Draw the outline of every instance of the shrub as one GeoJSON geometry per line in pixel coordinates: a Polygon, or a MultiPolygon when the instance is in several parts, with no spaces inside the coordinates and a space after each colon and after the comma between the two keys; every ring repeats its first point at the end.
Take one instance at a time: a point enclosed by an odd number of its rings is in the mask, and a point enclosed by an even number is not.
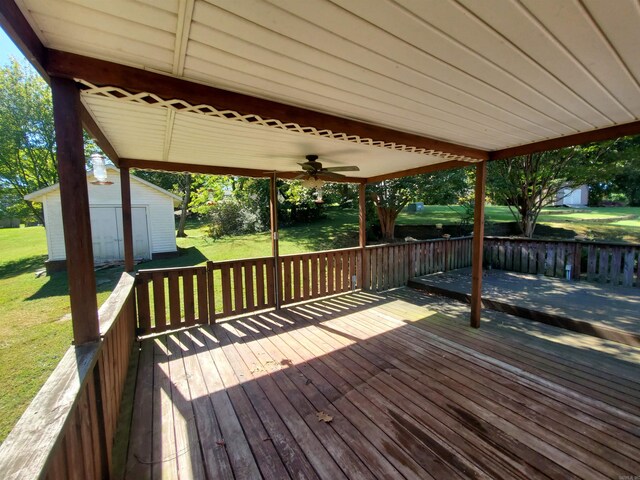
{"type": "Polygon", "coordinates": [[[210,224],[208,228],[208,235],[215,239],[228,235],[238,235],[258,232],[263,231],[265,227],[258,212],[251,210],[246,206],[234,199],[225,199],[212,206],[209,213],[210,219],[210,224]]]}

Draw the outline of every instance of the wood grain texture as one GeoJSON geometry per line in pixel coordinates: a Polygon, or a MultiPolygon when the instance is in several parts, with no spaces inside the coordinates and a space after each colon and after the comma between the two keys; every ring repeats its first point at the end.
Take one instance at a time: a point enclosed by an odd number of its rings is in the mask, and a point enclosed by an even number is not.
{"type": "MultiPolygon", "coordinates": [[[[499,322],[491,322],[480,331],[470,331],[465,320],[434,313],[428,299],[405,288],[384,295],[362,292],[334,297],[257,316],[251,315],[217,325],[169,335],[163,343],[183,361],[163,371],[167,381],[176,386],[169,397],[156,388],[149,389],[173,410],[175,420],[153,416],[154,431],[175,431],[189,446],[190,468],[203,468],[224,478],[244,477],[259,470],[263,476],[321,478],[506,478],[523,479],[608,477],[635,471],[640,467],[636,433],[640,426],[637,366],[590,348],[576,336],[573,344],[563,345],[499,322]],[[320,410],[332,416],[331,423],[318,422],[316,414],[320,410]]],[[[180,468],[180,455],[176,461],[163,461],[156,474],[166,476],[180,468]]],[[[166,452],[176,451],[174,435],[158,446],[166,452]]],[[[169,357],[164,354],[146,359],[156,365],[164,365],[169,357]]]]}
{"type": "Polygon", "coordinates": [[[107,477],[110,471],[112,446],[131,349],[134,339],[133,295],[134,281],[130,274],[125,273],[109,298],[101,308],[101,341],[70,347],[51,375],[0,448],[0,469],[4,477],[17,479],[44,478],[64,479],[71,478],[94,478],[107,477]]]}
{"type": "Polygon", "coordinates": [[[120,168],[121,197],[122,203],[122,220],[123,236],[124,258],[124,267],[126,272],[132,272],[134,269],[133,236],[131,210],[131,195],[130,172],[128,167],[120,168]]]}
{"type": "Polygon", "coordinates": [[[94,273],[92,239],[82,129],[80,118],[80,100],[78,87],[71,79],[51,78],[51,86],[57,149],[56,155],[60,184],[60,194],[67,265],[68,281],[74,339],[76,345],[96,341],[99,337],[99,327],[97,313],[96,285],[94,273]]]}
{"type": "Polygon", "coordinates": [[[483,254],[484,226],[484,214],[486,183],[487,165],[485,161],[476,166],[475,202],[474,213],[473,259],[472,260],[472,279],[471,302],[471,326],[475,328],[480,328],[480,320],[482,300],[482,276],[483,266],[482,262],[483,254]]]}

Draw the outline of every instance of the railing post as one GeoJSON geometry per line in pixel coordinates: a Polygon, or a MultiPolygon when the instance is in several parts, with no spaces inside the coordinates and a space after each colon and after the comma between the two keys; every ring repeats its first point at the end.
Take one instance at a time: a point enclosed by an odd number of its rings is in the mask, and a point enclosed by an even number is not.
{"type": "Polygon", "coordinates": [[[57,151],[56,155],[60,182],[60,191],[71,311],[74,340],[76,345],[96,341],[100,338],[93,255],[91,226],[82,129],[80,113],[81,109],[79,90],[74,80],[52,77],[51,84],[57,151]]]}

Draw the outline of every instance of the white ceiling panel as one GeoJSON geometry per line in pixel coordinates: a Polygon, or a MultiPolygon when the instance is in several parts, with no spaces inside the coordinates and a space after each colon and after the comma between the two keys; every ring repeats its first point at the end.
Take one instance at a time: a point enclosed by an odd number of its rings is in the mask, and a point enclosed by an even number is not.
{"type": "MultiPolygon", "coordinates": [[[[483,150],[497,150],[639,120],[640,114],[640,5],[634,0],[286,0],[15,0],[45,46],[172,75],[208,85],[483,150]]],[[[347,156],[333,155],[335,161],[360,164],[366,177],[447,159],[362,145],[197,115],[95,97],[84,101],[121,157],[205,164],[289,168],[288,158],[314,153],[349,152],[347,156]]]]}

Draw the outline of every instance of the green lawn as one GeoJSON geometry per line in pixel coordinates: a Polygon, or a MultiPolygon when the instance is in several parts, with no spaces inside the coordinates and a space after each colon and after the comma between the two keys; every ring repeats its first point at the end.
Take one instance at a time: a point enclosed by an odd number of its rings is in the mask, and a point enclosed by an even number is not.
{"type": "MultiPolygon", "coordinates": [[[[44,227],[30,227],[18,229],[0,229],[0,381],[3,387],[0,391],[0,442],[4,439],[37,391],[44,382],[70,344],[72,335],[65,272],[36,278],[34,272],[41,268],[46,258],[46,243],[44,227]]],[[[229,237],[214,241],[206,236],[205,228],[196,222],[190,222],[186,232],[189,237],[177,240],[183,255],[176,258],[143,263],[138,268],[150,268],[201,264],[210,259],[214,261],[253,257],[268,256],[272,253],[269,233],[229,237]]],[[[587,211],[567,209],[548,209],[540,218],[540,222],[592,236],[601,240],[626,240],[640,243],[640,208],[594,208],[587,211]]],[[[280,252],[287,254],[356,246],[358,242],[358,211],[330,209],[326,218],[316,223],[280,229],[280,252]]],[[[430,206],[418,214],[402,213],[397,222],[401,224],[454,224],[460,221],[456,211],[462,211],[462,207],[430,206]]],[[[97,272],[98,303],[104,302],[120,276],[121,269],[111,268],[97,272]]],[[[507,208],[490,206],[486,210],[488,222],[513,221],[507,208]]]]}
{"type": "MultiPolygon", "coordinates": [[[[0,392],[0,441],[4,439],[30,401],[54,368],[70,344],[72,335],[69,315],[66,274],[62,273],[36,278],[34,272],[43,267],[47,251],[45,234],[43,226],[15,229],[0,229],[0,311],[0,381],[2,385],[0,392]]],[[[97,274],[98,290],[98,302],[102,303],[109,295],[120,273],[115,271],[104,271],[97,274]]]]}
{"type": "MultiPolygon", "coordinates": [[[[54,368],[70,344],[72,336],[67,289],[66,272],[36,278],[34,272],[42,267],[47,257],[46,237],[43,226],[15,229],[0,229],[0,385],[0,443],[4,439],[38,390],[54,368]]],[[[200,264],[210,259],[215,261],[271,255],[270,233],[265,233],[225,238],[214,241],[206,236],[205,228],[192,221],[186,232],[189,237],[176,241],[182,253],[181,257],[142,263],[138,268],[150,268],[200,264]]],[[[286,228],[281,231],[280,249],[282,254],[295,253],[358,245],[358,216],[356,211],[337,210],[329,212],[327,218],[313,224],[286,228]]],[[[117,282],[122,269],[111,268],[97,272],[98,304],[103,303],[117,282]]]]}
{"type": "MultiPolygon", "coordinates": [[[[624,241],[636,243],[640,243],[640,207],[599,207],[584,209],[558,208],[543,209],[538,220],[538,224],[564,229],[562,238],[570,238],[576,235],[581,235],[601,241],[624,241]]],[[[421,212],[411,213],[404,211],[399,215],[397,223],[407,225],[434,224],[459,224],[464,208],[460,206],[426,206],[421,212]]],[[[513,222],[514,218],[507,207],[497,206],[487,206],[485,213],[487,222],[513,222]]]]}

